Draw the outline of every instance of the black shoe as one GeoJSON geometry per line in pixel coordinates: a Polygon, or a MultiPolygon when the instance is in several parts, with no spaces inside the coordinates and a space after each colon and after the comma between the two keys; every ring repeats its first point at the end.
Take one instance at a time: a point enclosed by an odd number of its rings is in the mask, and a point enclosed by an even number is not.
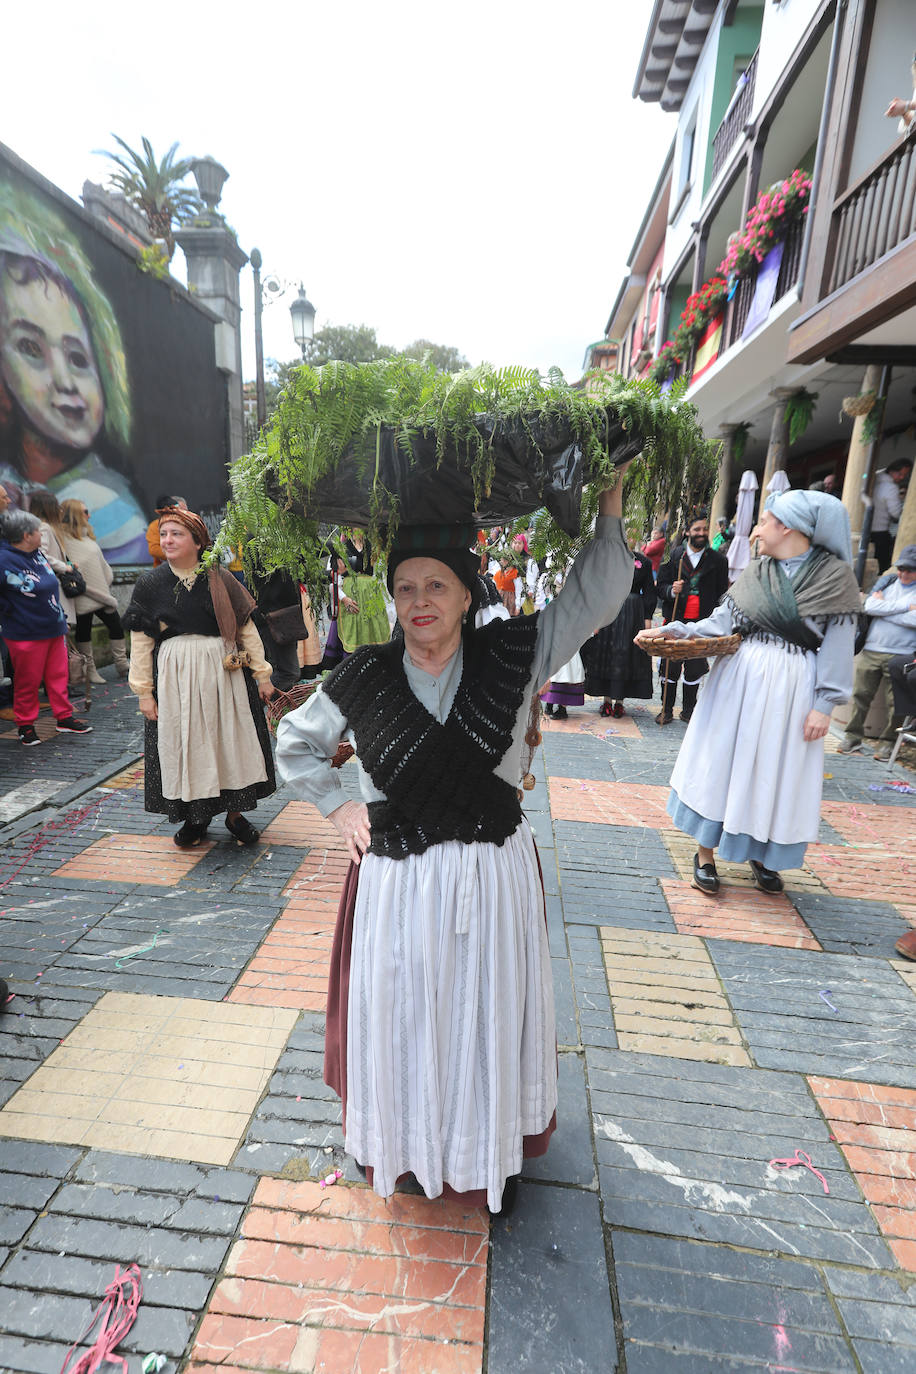
{"type": "Polygon", "coordinates": [[[199,825],[194,825],[186,821],[173,837],[174,843],[180,848],[192,848],[200,844],[207,834],[207,824],[199,825]]]}
{"type": "Polygon", "coordinates": [[[556,708],[553,703],[548,702],[543,705],[544,712],[548,717],[553,716],[556,708]]]}
{"type": "Polygon", "coordinates": [[[57,721],[57,731],[64,733],[83,734],[92,732],[93,727],[86,722],[79,719],[73,716],[57,721]]]}
{"type": "Polygon", "coordinates": [[[567,708],[562,705],[557,705],[554,713],[555,719],[562,720],[566,720],[568,716],[567,708]]]}
{"type": "Polygon", "coordinates": [[[22,725],[18,727],[19,739],[22,744],[28,747],[39,745],[41,741],[35,729],[34,725],[22,725]]]}
{"type": "Polygon", "coordinates": [[[716,895],[720,889],[720,882],[714,862],[703,865],[699,864],[699,856],[697,852],[694,857],[693,885],[701,891],[709,895],[716,895]]]}
{"type": "Polygon", "coordinates": [[[504,1185],[500,1207],[497,1212],[491,1212],[492,1217],[509,1218],[514,1211],[517,1199],[519,1175],[507,1177],[504,1185]]]}
{"type": "Polygon", "coordinates": [[[672,712],[663,709],[655,716],[655,723],[660,726],[664,726],[673,721],[674,717],[672,712]]]}
{"type": "Polygon", "coordinates": [[[246,846],[256,844],[260,837],[260,833],[245,816],[240,815],[231,822],[226,818],[225,824],[230,833],[240,845],[246,846]]]}
{"type": "Polygon", "coordinates": [[[0,977],[0,1014],[4,1011],[10,998],[7,982],[0,977]]]}
{"type": "Polygon", "coordinates": [[[609,701],[604,701],[599,709],[599,715],[603,717],[608,718],[614,715],[614,709],[609,701]]]}
{"type": "Polygon", "coordinates": [[[771,894],[777,894],[783,891],[784,886],[783,881],[779,873],[768,869],[757,861],[749,860],[755,884],[761,891],[771,894]]]}

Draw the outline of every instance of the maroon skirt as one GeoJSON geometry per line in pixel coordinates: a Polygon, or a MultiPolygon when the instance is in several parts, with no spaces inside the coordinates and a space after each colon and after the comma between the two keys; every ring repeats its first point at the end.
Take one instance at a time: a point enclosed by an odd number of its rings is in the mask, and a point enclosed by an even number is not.
{"type": "MultiPolygon", "coordinates": [[[[359,867],[351,861],[344,884],[339,905],[331,954],[326,1019],[324,1068],[324,1082],[336,1092],[341,1100],[344,1133],[346,1129],[347,1086],[347,1035],[350,970],[354,916],[358,883],[359,867]]],[[[555,1110],[546,1128],[538,1134],[523,1136],[523,1158],[535,1158],[545,1154],[557,1123],[555,1110]]],[[[444,1183],[443,1196],[459,1200],[469,1205],[486,1207],[487,1202],[486,1188],[457,1192],[444,1183]]],[[[373,1179],[372,1166],[366,1165],[366,1176],[371,1186],[373,1179]]],[[[543,891],[543,877],[538,854],[538,869],[543,891]]]]}

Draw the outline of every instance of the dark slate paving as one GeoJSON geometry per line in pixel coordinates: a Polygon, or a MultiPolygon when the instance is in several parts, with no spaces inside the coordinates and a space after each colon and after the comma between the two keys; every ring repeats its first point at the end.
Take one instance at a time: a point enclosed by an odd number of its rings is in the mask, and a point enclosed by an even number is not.
{"type": "Polygon", "coordinates": [[[582,1190],[521,1183],[516,1208],[511,1218],[494,1220],[491,1229],[491,1269],[487,1367],[490,1374],[545,1374],[559,1370],[567,1374],[611,1374],[617,1367],[613,1318],[608,1298],[607,1265],[597,1195],[582,1190]]]}
{"type": "Polygon", "coordinates": [[[31,1074],[45,1061],[96,1002],[98,995],[81,988],[58,987],[37,978],[29,984],[11,981],[10,988],[16,994],[0,1020],[0,1107],[4,1104],[31,1074]]]}
{"type": "Polygon", "coordinates": [[[821,1278],[815,1267],[780,1258],[743,1253],[724,1247],[654,1236],[614,1233],[613,1242],[614,1267],[623,1326],[628,1374],[663,1374],[666,1370],[783,1369],[815,1374],[853,1374],[857,1367],[821,1278]],[[729,1352],[734,1352],[741,1362],[732,1362],[729,1352]]]}
{"type": "Polygon", "coordinates": [[[569,954],[573,975],[573,984],[579,1027],[579,1036],[582,1044],[616,1048],[617,1043],[605,970],[597,926],[580,924],[567,926],[569,954]]]}
{"type": "Polygon", "coordinates": [[[164,891],[160,888],[132,894],[80,934],[79,941],[58,956],[53,967],[45,973],[45,984],[53,988],[59,981],[98,989],[221,998],[229,991],[282,910],[281,902],[249,898],[242,904],[233,891],[215,893],[209,900],[181,889],[164,891]]]}
{"type": "Polygon", "coordinates": [[[306,1012],[300,1019],[283,1052],[234,1162],[236,1167],[266,1173],[280,1172],[292,1161],[304,1161],[317,1178],[331,1167],[339,1167],[352,1182],[359,1178],[351,1158],[344,1152],[341,1105],[336,1095],[323,1081],[324,1017],[306,1012]]]}
{"type": "Polygon", "coordinates": [[[910,1285],[895,1278],[826,1266],[824,1271],[828,1287],[836,1302],[837,1308],[849,1334],[864,1374],[911,1374],[916,1368],[916,1306],[910,1285]]]}
{"type": "Polygon", "coordinates": [[[576,1046],[580,1043],[576,1019],[575,1000],[572,985],[569,962],[565,959],[551,959],[555,999],[557,1044],[563,1046],[576,1046]]]}
{"type": "Polygon", "coordinates": [[[605,1220],[611,1226],[728,1243],[750,1248],[879,1268],[893,1265],[890,1254],[803,1080],[798,1077],[617,1051],[588,1050],[588,1075],[605,1220]],[[792,1157],[798,1147],[806,1151],[827,1180],[830,1192],[807,1170],[776,1171],[769,1168],[770,1159],[792,1157]]]}
{"type": "Polygon", "coordinates": [[[886,958],[895,958],[894,943],[911,928],[890,903],[837,897],[829,893],[793,893],[792,901],[801,916],[826,952],[886,958]]]}
{"type": "Polygon", "coordinates": [[[609,893],[624,879],[651,878],[677,878],[677,873],[660,836],[639,826],[622,826],[597,823],[581,824],[561,820],[554,823],[558,860],[561,869],[599,873],[610,878],[605,884],[605,891],[609,893]]]}
{"type": "Polygon", "coordinates": [[[708,944],[737,1020],[760,1067],[788,1069],[831,1077],[846,1077],[895,1086],[916,1087],[916,1004],[908,988],[891,968],[872,959],[716,941],[708,944]],[[834,1010],[819,993],[826,993],[834,1010]]]}
{"type": "Polygon", "coordinates": [[[595,1189],[598,1184],[591,1136],[583,1059],[575,1053],[561,1053],[558,1057],[558,1091],[557,1128],[546,1154],[539,1158],[526,1160],[523,1167],[523,1177],[595,1189]]]}

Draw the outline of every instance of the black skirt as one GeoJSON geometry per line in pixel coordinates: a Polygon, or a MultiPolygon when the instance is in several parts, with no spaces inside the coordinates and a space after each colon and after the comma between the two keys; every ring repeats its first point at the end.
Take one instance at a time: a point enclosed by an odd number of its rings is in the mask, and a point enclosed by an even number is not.
{"type": "Polygon", "coordinates": [[[631,592],[614,621],[588,640],[581,650],[586,672],[585,691],[587,695],[607,697],[616,700],[631,698],[648,700],[653,697],[652,659],[633,643],[634,636],[645,627],[645,602],[640,594],[631,592]]]}

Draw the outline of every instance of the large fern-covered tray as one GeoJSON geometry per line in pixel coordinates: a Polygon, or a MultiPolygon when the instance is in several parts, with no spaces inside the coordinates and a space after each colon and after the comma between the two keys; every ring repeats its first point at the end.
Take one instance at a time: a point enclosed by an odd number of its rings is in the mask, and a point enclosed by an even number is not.
{"type": "Polygon", "coordinates": [[[546,377],[521,367],[497,370],[485,365],[452,376],[438,371],[432,364],[398,357],[360,365],[336,363],[294,371],[268,428],[230,471],[233,498],[217,544],[221,550],[244,544],[267,571],[283,566],[319,593],[319,523],[366,528],[377,550],[398,524],[505,524],[540,510],[556,551],[588,530],[597,486],[613,484],[615,467],[640,454],[627,480],[626,498],[640,526],[660,509],[683,510],[687,501],[710,489],[716,458],[680,388],[664,396],[654,382],[594,375],[585,386],[570,386],[555,369],[546,377]]]}
{"type": "MultiPolygon", "coordinates": [[[[459,523],[504,524],[544,507],[570,536],[578,531],[583,487],[592,475],[582,438],[565,417],[544,419],[538,412],[504,419],[491,415],[475,416],[473,440],[447,431],[443,440],[435,428],[410,431],[388,424],[348,445],[335,468],[306,491],[293,484],[289,494],[320,514],[323,521],[364,528],[374,520],[387,524],[395,510],[400,524],[419,525],[459,523]],[[474,471],[478,454],[484,456],[484,473],[474,471]]],[[[600,429],[602,447],[610,463],[618,465],[636,456],[645,447],[642,433],[625,430],[612,412],[600,429]]]]}

